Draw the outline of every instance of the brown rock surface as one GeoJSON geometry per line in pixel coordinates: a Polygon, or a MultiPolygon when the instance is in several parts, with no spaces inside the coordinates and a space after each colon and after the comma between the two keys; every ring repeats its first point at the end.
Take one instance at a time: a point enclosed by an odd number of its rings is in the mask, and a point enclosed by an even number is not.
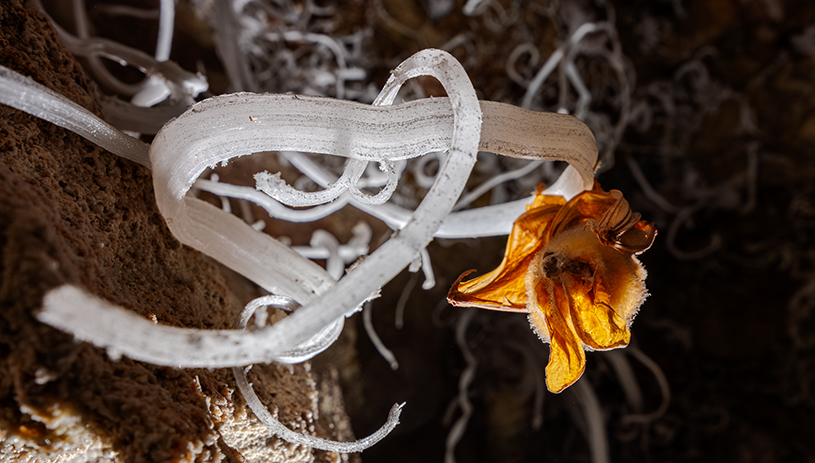
{"type": "MultiPolygon", "coordinates": [[[[198,461],[309,461],[332,458],[328,453],[293,447],[267,434],[235,392],[234,380],[228,370],[180,369],[153,366],[125,358],[112,362],[103,350],[73,340],[71,336],[36,322],[34,316],[46,291],[65,282],[80,285],[102,298],[163,324],[208,329],[228,328],[254,289],[241,279],[200,254],[180,245],[169,233],[154,201],[150,171],[102,150],[73,133],[0,104],[0,461],[124,461],[131,462],[198,461]]],[[[13,0],[0,2],[0,63],[30,77],[99,114],[93,84],[56,38],[47,20],[29,3],[13,0]]],[[[346,440],[352,438],[334,371],[311,372],[309,364],[292,367],[256,366],[250,376],[261,398],[275,401],[282,423],[298,423],[303,429],[313,425],[317,436],[346,440]]]]}

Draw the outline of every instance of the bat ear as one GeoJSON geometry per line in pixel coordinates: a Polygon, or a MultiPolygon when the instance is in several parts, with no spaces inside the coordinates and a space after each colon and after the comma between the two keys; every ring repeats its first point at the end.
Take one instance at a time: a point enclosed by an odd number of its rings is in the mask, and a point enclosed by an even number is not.
{"type": "Polygon", "coordinates": [[[650,248],[656,236],[656,229],[654,224],[640,220],[641,214],[632,212],[628,202],[619,190],[611,190],[608,194],[615,200],[614,204],[607,210],[598,224],[591,226],[602,243],[620,250],[634,254],[639,254],[650,248]]]}
{"type": "Polygon", "coordinates": [[[643,221],[638,221],[634,226],[626,231],[618,237],[616,247],[636,254],[640,254],[650,248],[654,241],[657,234],[655,224],[643,221]]]}

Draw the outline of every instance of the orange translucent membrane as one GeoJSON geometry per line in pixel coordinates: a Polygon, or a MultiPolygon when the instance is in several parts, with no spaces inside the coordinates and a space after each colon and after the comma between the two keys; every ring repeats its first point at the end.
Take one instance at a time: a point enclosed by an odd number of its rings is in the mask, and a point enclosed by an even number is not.
{"type": "Polygon", "coordinates": [[[629,326],[647,294],[644,282],[647,273],[635,256],[650,247],[656,235],[654,225],[640,220],[640,215],[631,211],[621,192],[614,190],[606,192],[598,189],[585,191],[566,202],[561,196],[538,195],[526,213],[518,218],[509,237],[505,256],[498,268],[478,278],[462,281],[469,272],[462,275],[449,291],[448,300],[452,305],[528,313],[531,325],[542,340],[550,344],[550,356],[546,371],[547,388],[557,394],[578,380],[585,369],[585,350],[607,350],[626,346],[630,339],[629,326]]]}

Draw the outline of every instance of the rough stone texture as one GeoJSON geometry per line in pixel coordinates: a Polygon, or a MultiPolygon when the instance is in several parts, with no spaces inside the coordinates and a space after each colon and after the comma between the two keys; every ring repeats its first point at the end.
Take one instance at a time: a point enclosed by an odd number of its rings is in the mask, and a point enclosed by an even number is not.
{"type": "MultiPolygon", "coordinates": [[[[79,284],[100,297],[163,324],[210,329],[228,328],[253,290],[245,281],[198,253],[180,245],[168,232],[155,204],[149,170],[108,153],[68,131],[5,106],[0,106],[0,461],[120,461],[133,462],[278,460],[283,461],[333,460],[337,455],[290,446],[267,434],[235,392],[235,384],[228,370],[178,369],[150,365],[126,359],[111,362],[103,350],[73,340],[71,336],[38,323],[33,316],[47,290],[63,283],[79,284]]],[[[0,63],[65,95],[99,115],[93,96],[94,86],[70,54],[58,42],[46,19],[31,5],[18,0],[0,2],[0,63]]],[[[337,371],[327,368],[311,373],[309,364],[292,367],[256,366],[250,376],[261,398],[277,405],[282,423],[312,427],[318,436],[346,440],[352,438],[337,384],[337,371]]]]}

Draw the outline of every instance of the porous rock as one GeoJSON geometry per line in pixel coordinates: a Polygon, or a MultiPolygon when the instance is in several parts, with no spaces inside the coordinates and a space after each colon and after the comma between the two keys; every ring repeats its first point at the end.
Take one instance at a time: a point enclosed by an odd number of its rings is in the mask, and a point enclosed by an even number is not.
{"type": "MultiPolygon", "coordinates": [[[[156,462],[193,461],[298,461],[335,460],[335,455],[282,443],[262,427],[239,396],[228,369],[180,369],[156,366],[127,359],[111,360],[103,350],[74,340],[72,336],[37,322],[34,316],[46,291],[64,283],[79,285],[102,298],[162,324],[205,329],[228,329],[255,288],[202,254],[180,245],[170,234],[156,206],[149,170],[106,152],[67,130],[0,104],[0,462],[91,461],[156,462]]],[[[70,53],[59,43],[47,19],[29,2],[6,0],[0,3],[0,63],[101,114],[93,96],[97,90],[70,53]]],[[[323,437],[344,440],[353,439],[337,385],[337,374],[329,367],[313,373],[308,364],[290,367],[273,365],[256,366],[249,375],[261,398],[278,406],[280,421],[323,437]]]]}

